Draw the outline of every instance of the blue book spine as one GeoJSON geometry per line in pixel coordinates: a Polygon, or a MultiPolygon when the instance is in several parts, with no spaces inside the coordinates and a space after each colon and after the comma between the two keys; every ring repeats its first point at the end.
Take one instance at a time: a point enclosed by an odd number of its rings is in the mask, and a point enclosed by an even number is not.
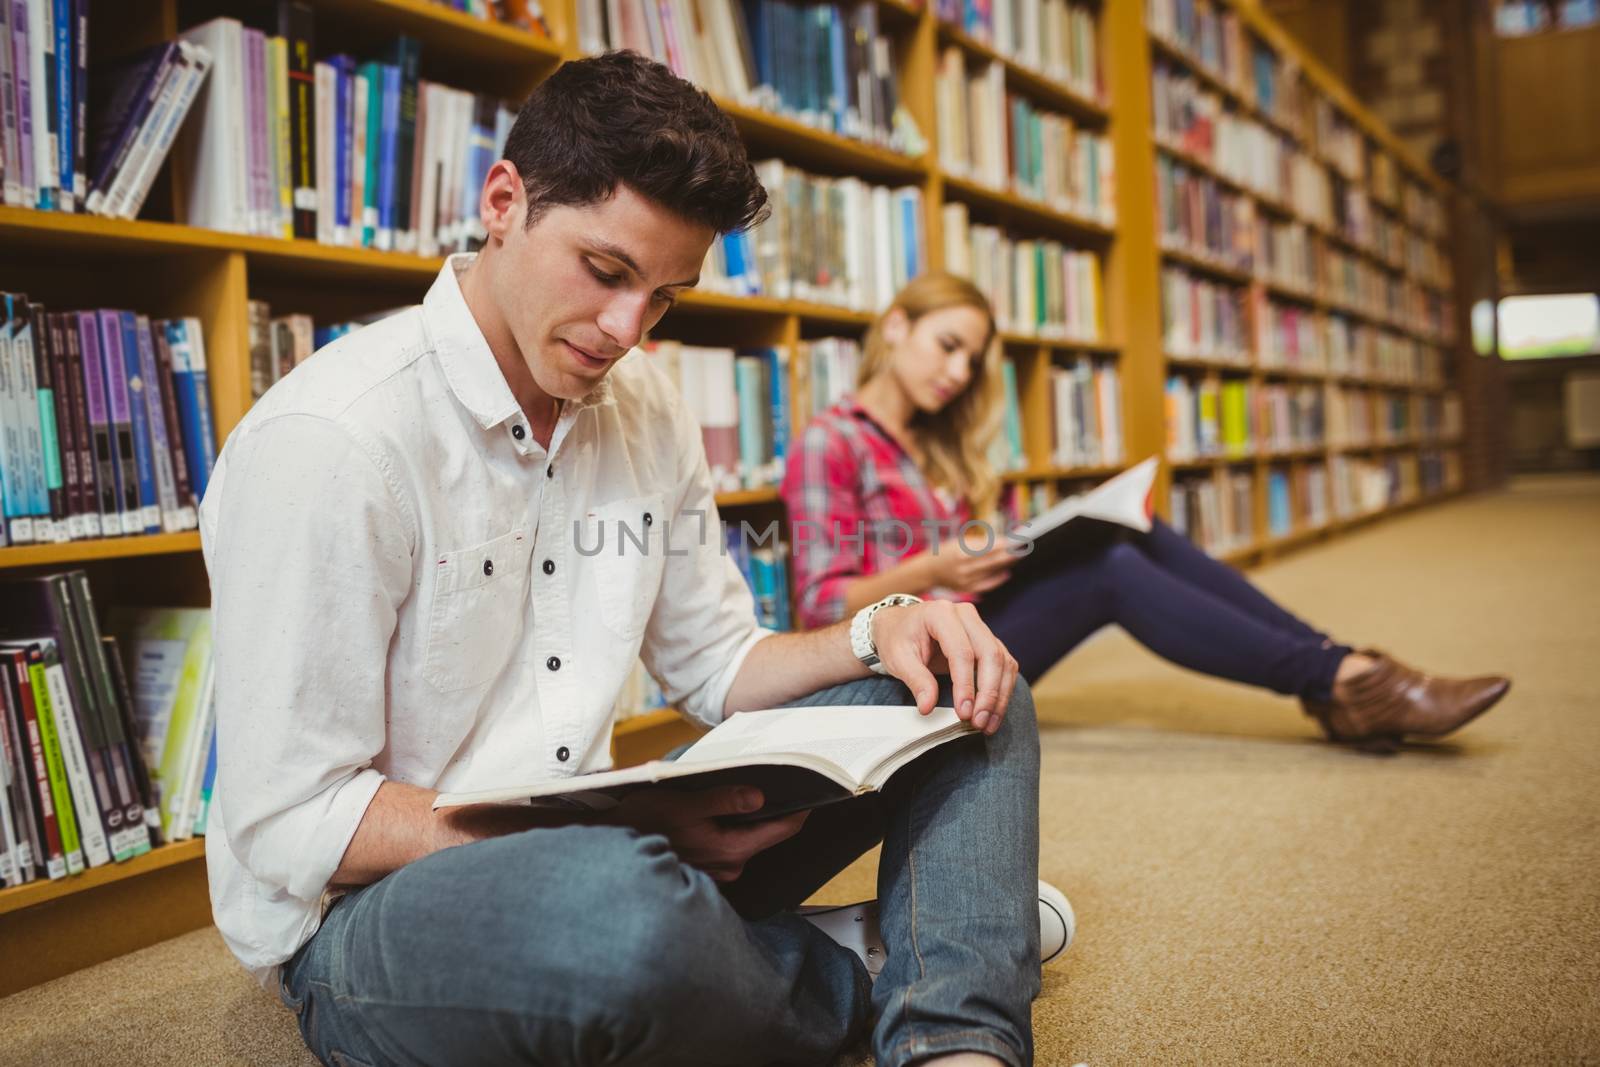
{"type": "Polygon", "coordinates": [[[76,211],[74,164],[76,153],[74,90],[76,79],[76,66],[73,47],[73,28],[74,16],[72,0],[53,0],[55,48],[54,69],[46,73],[55,81],[54,103],[57,129],[58,190],[57,209],[71,213],[76,211]]]}
{"type": "Polygon", "coordinates": [[[393,247],[395,230],[396,180],[399,163],[396,157],[400,106],[400,68],[392,64],[383,64],[382,68],[381,123],[378,170],[379,182],[379,226],[376,246],[385,251],[393,247]]]}
{"type": "Polygon", "coordinates": [[[833,126],[836,131],[856,136],[849,114],[850,89],[846,64],[846,29],[844,13],[837,7],[828,7],[828,20],[831,86],[830,96],[833,107],[833,126]]]}
{"type": "Polygon", "coordinates": [[[203,350],[197,351],[189,336],[190,324],[188,320],[169,320],[163,324],[172,357],[174,390],[184,441],[185,455],[195,498],[199,500],[203,498],[215,457],[215,448],[209,400],[209,385],[203,357],[203,350]]]}
{"type": "Polygon", "coordinates": [[[129,422],[131,429],[139,503],[138,524],[146,532],[161,532],[159,499],[157,493],[148,414],[148,406],[145,394],[147,386],[140,357],[136,315],[129,311],[119,312],[124,377],[129,400],[129,422]]]}
{"type": "Polygon", "coordinates": [[[730,233],[722,236],[719,243],[722,251],[727,275],[734,291],[743,294],[747,292],[744,286],[744,272],[743,251],[738,240],[739,234],[730,233]]]}
{"type": "Polygon", "coordinates": [[[766,5],[766,0],[744,0],[743,6],[745,19],[751,44],[757,81],[771,88],[775,88],[772,70],[772,61],[766,5]]]}
{"type": "Polygon", "coordinates": [[[906,258],[905,268],[907,281],[914,279],[919,275],[918,262],[920,256],[918,234],[917,206],[915,197],[905,194],[901,195],[902,218],[905,236],[904,243],[906,258]]]}
{"type": "Polygon", "coordinates": [[[217,770],[217,746],[214,723],[209,729],[210,737],[207,761],[200,789],[200,801],[197,814],[192,829],[194,835],[203,836],[206,830],[217,770]]]}
{"type": "Polygon", "coordinates": [[[769,347],[763,351],[768,364],[770,416],[772,431],[773,476],[768,480],[774,483],[781,481],[787,457],[787,447],[790,436],[790,417],[788,360],[786,350],[775,347],[769,347]]]}
{"type": "Polygon", "coordinates": [[[347,243],[351,220],[350,205],[352,178],[351,168],[352,144],[353,96],[352,59],[347,56],[336,56],[331,61],[336,71],[335,138],[335,241],[339,244],[347,243]]]}
{"type": "Polygon", "coordinates": [[[360,238],[358,243],[363,247],[375,247],[379,219],[379,196],[378,179],[382,166],[381,143],[383,115],[383,70],[381,64],[374,61],[361,65],[360,75],[367,87],[367,103],[362,213],[360,221],[360,238]]]}

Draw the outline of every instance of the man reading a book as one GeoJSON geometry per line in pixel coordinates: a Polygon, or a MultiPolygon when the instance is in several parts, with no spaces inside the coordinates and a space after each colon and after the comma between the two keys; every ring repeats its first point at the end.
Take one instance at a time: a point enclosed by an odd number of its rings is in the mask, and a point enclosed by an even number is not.
{"type": "Polygon", "coordinates": [[[665,376],[631,350],[696,278],[714,236],[752,225],[766,200],[729,117],[662,67],[625,52],[563,65],[526,102],[479,198],[486,247],[448,260],[422,304],[333,343],[273,387],[230,436],[203,504],[203,538],[213,588],[219,770],[207,850],[215,919],[233,953],[296,1010],[307,1044],[327,1063],[822,1064],[870,1031],[877,1064],[1031,1062],[1030,1004],[1039,987],[1038,752],[1032,705],[1013,660],[969,606],[894,597],[837,626],[798,635],[759,630],[750,593],[723,549],[700,436],[665,376]],[[710,726],[737,712],[783,705],[951,704],[977,731],[898,772],[883,793],[765,821],[733,822],[764,803],[751,788],[639,793],[601,816],[508,806],[432,810],[435,795],[572,776],[607,767],[613,702],[638,658],[685,714],[710,726]],[[834,873],[881,839],[880,915],[887,958],[875,982],[861,958],[792,911],[834,873]]]}

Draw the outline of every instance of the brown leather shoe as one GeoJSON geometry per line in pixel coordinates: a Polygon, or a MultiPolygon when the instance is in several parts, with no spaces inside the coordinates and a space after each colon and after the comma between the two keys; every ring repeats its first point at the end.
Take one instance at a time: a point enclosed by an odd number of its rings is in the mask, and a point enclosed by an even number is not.
{"type": "Polygon", "coordinates": [[[1381,651],[1365,649],[1360,652],[1376,661],[1373,667],[1347,681],[1335,684],[1331,702],[1301,700],[1307,713],[1317,720],[1330,740],[1352,744],[1363,751],[1385,754],[1396,752],[1405,734],[1439,738],[1467,724],[1499,701],[1511,687],[1509,679],[1499,676],[1458,679],[1439,678],[1403,665],[1381,651]]]}

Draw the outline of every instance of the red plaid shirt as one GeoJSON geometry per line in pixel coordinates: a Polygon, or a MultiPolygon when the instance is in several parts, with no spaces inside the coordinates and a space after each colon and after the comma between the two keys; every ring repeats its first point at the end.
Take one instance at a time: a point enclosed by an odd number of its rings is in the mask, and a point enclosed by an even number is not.
{"type": "MultiPolygon", "coordinates": [[[[804,627],[823,626],[845,617],[845,582],[880,572],[956,533],[971,516],[968,504],[932,487],[912,457],[853,399],[847,399],[814,418],[789,451],[781,493],[790,518],[798,618],[804,627]]],[[[972,600],[972,596],[938,588],[904,592],[956,600],[972,600]]]]}

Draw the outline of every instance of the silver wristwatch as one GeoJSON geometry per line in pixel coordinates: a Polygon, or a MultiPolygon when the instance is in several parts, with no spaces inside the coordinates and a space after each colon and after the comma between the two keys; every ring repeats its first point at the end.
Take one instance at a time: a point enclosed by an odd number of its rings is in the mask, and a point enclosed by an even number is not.
{"type": "Polygon", "coordinates": [[[904,606],[922,603],[921,598],[907,594],[892,594],[879,601],[860,609],[853,618],[850,629],[850,641],[853,654],[872,671],[881,675],[888,673],[881,661],[872,634],[872,621],[877,612],[887,607],[904,606]]]}

